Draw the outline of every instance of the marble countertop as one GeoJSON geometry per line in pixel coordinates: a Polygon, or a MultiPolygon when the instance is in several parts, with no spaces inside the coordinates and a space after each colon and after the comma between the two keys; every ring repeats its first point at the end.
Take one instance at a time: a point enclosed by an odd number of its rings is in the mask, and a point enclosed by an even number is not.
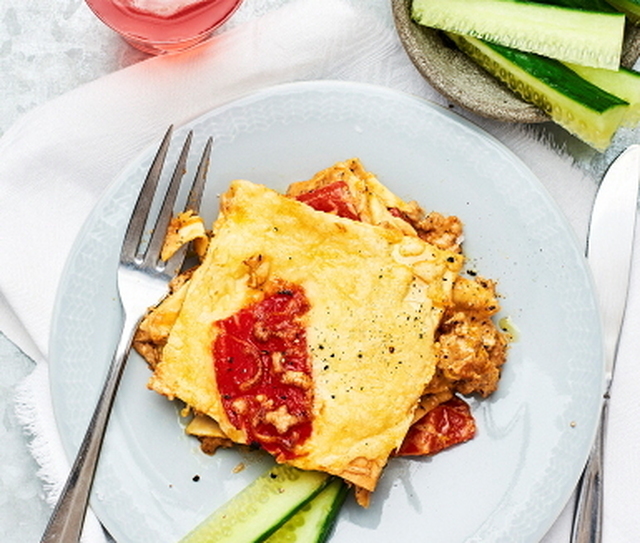
{"type": "Polygon", "coordinates": [[[59,2],[49,2],[41,0],[2,0],[0,7],[0,72],[3,76],[0,80],[0,91],[4,99],[0,102],[0,135],[25,112],[61,94],[98,77],[144,59],[146,55],[137,51],[128,45],[97,19],[82,0],[66,0],[59,2]]]}
{"type": "Polygon", "coordinates": [[[13,410],[12,398],[15,392],[15,387],[33,368],[33,362],[18,350],[4,335],[0,334],[0,412],[2,423],[0,427],[0,441],[4,444],[0,448],[0,539],[9,543],[37,541],[44,528],[50,511],[43,499],[42,483],[36,476],[37,465],[27,450],[27,442],[13,410]]]}

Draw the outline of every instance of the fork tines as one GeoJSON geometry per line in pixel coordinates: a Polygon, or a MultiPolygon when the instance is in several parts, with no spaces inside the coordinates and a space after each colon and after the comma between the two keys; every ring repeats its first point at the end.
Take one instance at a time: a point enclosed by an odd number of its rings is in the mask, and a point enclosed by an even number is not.
{"type": "MultiPolygon", "coordinates": [[[[190,130],[186,137],[152,231],[150,239],[145,249],[142,243],[146,222],[169,149],[173,132],[172,125],[166,132],[145,179],[144,183],[133,211],[132,217],[126,232],[121,253],[121,262],[125,262],[135,256],[135,260],[149,268],[154,267],[171,276],[179,267],[184,256],[184,251],[179,251],[166,264],[158,258],[171,219],[183,176],[186,172],[186,165],[194,133],[190,130]]],[[[193,178],[184,210],[191,210],[198,213],[206,177],[212,146],[212,138],[209,138],[202,153],[196,174],[193,178]]]]}

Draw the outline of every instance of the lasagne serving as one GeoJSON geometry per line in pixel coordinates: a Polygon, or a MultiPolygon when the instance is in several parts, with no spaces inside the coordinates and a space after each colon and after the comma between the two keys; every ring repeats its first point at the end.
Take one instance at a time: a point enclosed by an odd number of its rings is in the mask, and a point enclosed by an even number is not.
{"type": "Polygon", "coordinates": [[[133,344],[153,369],[148,387],[169,398],[182,400],[194,416],[186,430],[200,439],[204,450],[211,453],[219,446],[247,445],[262,448],[280,462],[337,475],[356,487],[358,500],[364,506],[391,456],[431,454],[474,437],[475,423],[463,395],[488,396],[496,389],[507,348],[507,337],[493,324],[492,317],[499,309],[493,281],[463,273],[462,225],[458,218],[425,212],[414,202],[404,202],[383,185],[354,158],[317,173],[311,180],[293,183],[285,195],[245,180],[234,181],[221,199],[220,213],[208,234],[198,216],[177,216],[167,237],[167,251],[195,238],[201,263],[175,279],[170,295],[144,317],[133,344]]]}

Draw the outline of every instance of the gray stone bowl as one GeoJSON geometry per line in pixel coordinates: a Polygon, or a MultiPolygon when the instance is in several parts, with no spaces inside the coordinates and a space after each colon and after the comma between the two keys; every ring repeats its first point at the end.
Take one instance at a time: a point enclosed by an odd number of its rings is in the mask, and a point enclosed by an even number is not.
{"type": "MultiPolygon", "coordinates": [[[[538,123],[551,120],[546,114],[536,107],[523,101],[472,61],[447,40],[441,32],[417,24],[411,19],[410,12],[412,0],[391,0],[394,20],[401,41],[409,57],[418,70],[430,85],[450,101],[480,116],[506,122],[529,123],[538,123]]],[[[631,69],[640,55],[640,28],[627,24],[623,49],[622,65],[631,69]]]]}

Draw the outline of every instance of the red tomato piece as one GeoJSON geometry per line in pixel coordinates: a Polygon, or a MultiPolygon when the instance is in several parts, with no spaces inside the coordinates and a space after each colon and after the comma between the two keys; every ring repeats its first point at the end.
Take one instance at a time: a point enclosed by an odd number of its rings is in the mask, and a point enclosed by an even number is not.
{"type": "Polygon", "coordinates": [[[321,187],[309,192],[298,195],[296,199],[312,207],[316,210],[334,214],[338,216],[355,220],[360,220],[355,204],[354,198],[350,191],[346,182],[342,181],[338,181],[321,187]]]}
{"type": "Polygon", "coordinates": [[[411,426],[400,448],[396,454],[402,456],[432,455],[444,449],[469,440],[474,437],[476,430],[475,421],[467,403],[459,397],[455,397],[450,400],[439,405],[430,411],[426,415],[411,426]]]}
{"type": "Polygon", "coordinates": [[[217,384],[227,416],[234,426],[245,431],[251,443],[256,443],[278,458],[284,460],[293,456],[293,449],[309,437],[311,430],[311,415],[313,394],[310,360],[307,347],[306,330],[300,319],[309,311],[309,304],[301,287],[287,284],[262,300],[243,309],[226,319],[216,322],[219,332],[212,348],[217,384]]]}

